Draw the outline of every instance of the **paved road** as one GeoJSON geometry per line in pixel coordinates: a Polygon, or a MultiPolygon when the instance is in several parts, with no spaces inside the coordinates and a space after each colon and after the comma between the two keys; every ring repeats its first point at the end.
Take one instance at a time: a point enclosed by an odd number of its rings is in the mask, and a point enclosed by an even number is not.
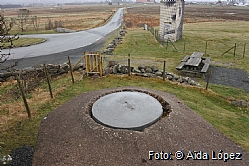
{"type": "MultiPolygon", "coordinates": [[[[41,38],[46,38],[47,41],[43,43],[27,47],[23,47],[11,49],[11,54],[9,58],[10,59],[17,59],[34,57],[48,55],[63,52],[70,50],[74,50],[80,48],[90,45],[101,39],[108,34],[119,27],[120,26],[122,21],[123,9],[119,9],[114,15],[110,21],[105,25],[100,27],[84,31],[77,32],[73,33],[55,34],[49,34],[29,35],[25,35],[25,37],[29,37],[34,38],[34,37],[41,38]]],[[[8,53],[8,50],[3,50],[3,53],[8,53]]]]}

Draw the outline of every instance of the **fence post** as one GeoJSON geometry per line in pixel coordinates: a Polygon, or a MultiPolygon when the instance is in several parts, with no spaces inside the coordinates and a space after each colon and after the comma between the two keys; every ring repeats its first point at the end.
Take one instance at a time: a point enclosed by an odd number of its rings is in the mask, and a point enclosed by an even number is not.
{"type": "Polygon", "coordinates": [[[74,78],[71,64],[70,57],[68,55],[68,62],[71,76],[72,82],[74,85],[74,78]]]}
{"type": "Polygon", "coordinates": [[[234,51],[234,56],[235,58],[236,50],[236,44],[235,42],[234,51]]]}
{"type": "Polygon", "coordinates": [[[212,68],[210,68],[209,72],[206,86],[206,91],[208,88],[210,79],[212,72],[212,68]]]}
{"type": "Polygon", "coordinates": [[[166,61],[164,59],[163,72],[163,81],[165,81],[165,71],[166,65],[166,61]]]}
{"type": "Polygon", "coordinates": [[[21,95],[26,109],[28,116],[29,120],[31,117],[31,115],[29,107],[25,96],[24,93],[23,89],[20,82],[19,76],[16,77],[18,86],[20,90],[21,95]]]}
{"type": "Polygon", "coordinates": [[[53,98],[52,90],[50,81],[47,70],[45,63],[43,66],[44,66],[44,71],[46,76],[49,89],[51,99],[52,98],[53,98]]]}
{"type": "Polygon", "coordinates": [[[130,61],[130,52],[128,55],[129,59],[128,57],[128,76],[132,75],[131,74],[130,61]]]}
{"type": "Polygon", "coordinates": [[[208,42],[206,39],[205,51],[205,55],[207,51],[207,46],[208,42]]]}
{"type": "Polygon", "coordinates": [[[184,41],[184,48],[183,53],[185,53],[185,46],[186,42],[185,44],[186,40],[185,38],[184,41]]]}
{"type": "Polygon", "coordinates": [[[244,45],[243,58],[245,57],[246,46],[246,42],[244,45]]]}

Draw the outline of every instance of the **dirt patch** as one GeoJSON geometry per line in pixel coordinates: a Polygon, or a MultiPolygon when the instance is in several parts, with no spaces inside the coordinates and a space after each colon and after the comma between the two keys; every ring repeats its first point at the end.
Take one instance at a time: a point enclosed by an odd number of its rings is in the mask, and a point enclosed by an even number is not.
{"type": "Polygon", "coordinates": [[[33,161],[33,165],[125,165],[193,165],[249,165],[249,154],[244,150],[217,130],[173,95],[168,93],[135,87],[125,87],[116,89],[106,89],[97,91],[87,92],[80,95],[69,101],[47,115],[41,123],[37,143],[35,149],[33,161]],[[95,122],[87,112],[87,107],[90,100],[108,92],[123,89],[133,89],[146,91],[160,96],[170,104],[173,110],[170,114],[153,125],[147,128],[142,132],[134,131],[130,130],[114,129],[103,126],[95,122]],[[212,154],[216,158],[221,149],[225,153],[242,153],[242,160],[228,160],[225,164],[224,160],[213,159],[212,154]],[[191,158],[185,160],[189,152],[195,151],[205,153],[209,156],[207,160],[194,160],[191,158]],[[167,159],[156,160],[155,153],[166,153],[171,156],[167,159]],[[182,160],[177,160],[176,155],[176,151],[181,151],[180,153],[185,155],[182,160]],[[154,153],[150,158],[149,152],[154,153]]]}
{"type": "MultiPolygon", "coordinates": [[[[210,6],[185,5],[184,12],[184,22],[186,23],[207,22],[211,22],[228,20],[240,20],[249,21],[249,10],[246,8],[237,7],[229,6],[222,6],[218,7],[210,6]]],[[[135,27],[140,27],[144,24],[148,24],[149,26],[154,27],[159,26],[160,22],[160,7],[159,5],[157,6],[144,6],[138,7],[128,8],[124,18],[127,24],[130,28],[135,27]]]]}

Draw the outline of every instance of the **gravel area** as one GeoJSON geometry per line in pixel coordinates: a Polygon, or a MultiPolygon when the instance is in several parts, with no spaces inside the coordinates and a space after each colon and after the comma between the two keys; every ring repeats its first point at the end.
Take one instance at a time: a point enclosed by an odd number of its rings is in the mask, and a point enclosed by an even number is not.
{"type": "Polygon", "coordinates": [[[32,166],[32,161],[34,149],[33,146],[22,146],[18,148],[13,150],[12,151],[10,155],[12,157],[12,161],[10,165],[11,166],[32,166]]]}
{"type": "Polygon", "coordinates": [[[210,83],[217,84],[219,84],[233,87],[237,88],[242,89],[246,92],[249,92],[249,80],[248,75],[246,72],[246,71],[238,69],[233,69],[222,67],[215,66],[211,66],[212,72],[211,78],[210,79],[210,83]]]}
{"type": "Polygon", "coordinates": [[[122,88],[98,90],[84,93],[67,102],[48,114],[42,121],[39,129],[39,133],[34,153],[33,162],[34,166],[72,165],[76,166],[89,165],[184,165],[241,165],[249,166],[249,153],[232,141],[188,107],[181,102],[176,96],[168,93],[135,87],[124,87],[122,88]],[[135,131],[109,128],[97,123],[93,120],[88,112],[89,103],[95,98],[106,93],[124,89],[146,91],[159,96],[168,102],[173,109],[171,113],[143,131],[135,131]],[[237,154],[237,159],[241,158],[243,160],[236,160],[233,156],[237,154]],[[230,159],[225,159],[229,156],[230,159]]]}

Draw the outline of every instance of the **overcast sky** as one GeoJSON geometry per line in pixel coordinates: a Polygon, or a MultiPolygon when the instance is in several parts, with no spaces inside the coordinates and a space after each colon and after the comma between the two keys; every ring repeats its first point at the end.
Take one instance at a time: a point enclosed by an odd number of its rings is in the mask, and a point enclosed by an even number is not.
{"type": "MultiPolygon", "coordinates": [[[[0,5],[3,4],[10,4],[8,3],[15,4],[31,3],[60,3],[75,2],[79,2],[94,1],[106,1],[104,0],[0,0],[0,5]]],[[[184,0],[187,1],[218,1],[216,0],[184,0]]],[[[132,0],[134,1],[136,0],[132,0]]]]}

